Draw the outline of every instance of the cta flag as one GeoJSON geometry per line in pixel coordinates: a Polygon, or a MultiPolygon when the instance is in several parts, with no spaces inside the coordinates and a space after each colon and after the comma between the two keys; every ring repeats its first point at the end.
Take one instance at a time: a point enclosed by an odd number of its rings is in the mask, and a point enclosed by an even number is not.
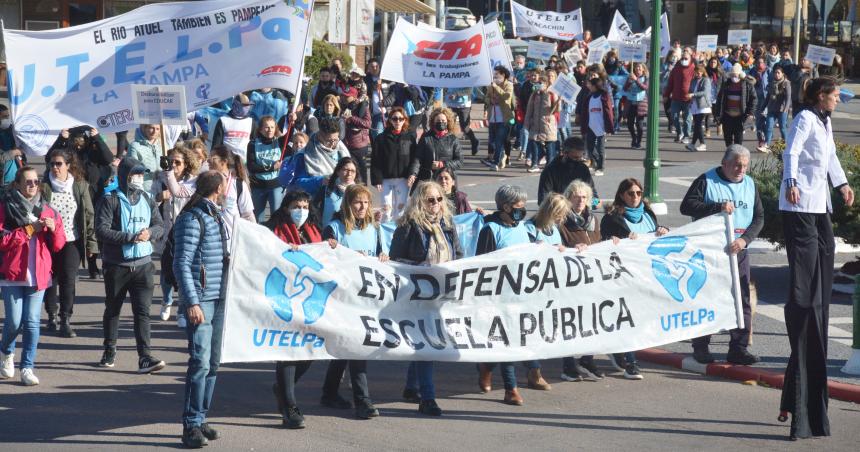
{"type": "Polygon", "coordinates": [[[646,235],[614,245],[611,241],[591,245],[583,254],[543,244],[526,244],[430,267],[380,262],[338,245],[334,250],[326,243],[302,246],[296,252],[261,226],[239,219],[234,228],[232,262],[228,281],[222,362],[324,359],[351,359],[491,362],[557,358],[574,355],[603,354],[654,347],[742,326],[736,259],[725,251],[733,236],[730,216],[717,215],[681,227],[662,237],[646,235]]]}
{"type": "Polygon", "coordinates": [[[313,1],[296,6],[273,0],[212,0],[208,1],[149,4],[122,15],[75,27],[45,31],[3,30],[10,83],[9,92],[12,115],[18,140],[30,154],[43,155],[63,128],[86,124],[108,133],[134,128],[135,113],[131,108],[131,84],[166,85],[185,85],[188,111],[206,106],[245,90],[267,87],[281,88],[295,92],[299,84],[304,43],[313,1]]]}
{"type": "Polygon", "coordinates": [[[555,39],[567,41],[572,40],[583,33],[581,8],[565,13],[561,13],[549,11],[534,11],[511,0],[511,16],[515,36],[522,37],[544,36],[555,39]]]}

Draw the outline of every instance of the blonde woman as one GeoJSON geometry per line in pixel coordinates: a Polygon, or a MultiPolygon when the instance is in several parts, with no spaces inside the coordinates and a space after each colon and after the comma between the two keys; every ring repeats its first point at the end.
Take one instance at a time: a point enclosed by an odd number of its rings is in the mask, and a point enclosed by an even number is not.
{"type": "Polygon", "coordinates": [[[308,120],[307,127],[310,135],[315,134],[319,129],[319,124],[321,120],[328,118],[333,118],[338,122],[339,128],[339,137],[343,139],[346,135],[346,128],[338,95],[328,94],[323,99],[319,108],[315,110],[312,116],[308,120]]]}
{"type": "MultiPolygon", "coordinates": [[[[345,191],[340,210],[334,217],[332,221],[324,230],[323,237],[334,248],[341,245],[368,256],[377,256],[381,262],[388,261],[388,256],[382,251],[378,225],[374,220],[372,212],[372,193],[365,185],[351,185],[345,191]]],[[[329,365],[324,382],[321,404],[330,408],[349,409],[353,405],[338,393],[339,385],[347,366],[349,366],[356,417],[363,419],[369,419],[380,415],[370,399],[366,373],[367,360],[332,360],[329,365]]]]}
{"type": "MultiPolygon", "coordinates": [[[[398,221],[391,244],[391,259],[396,261],[414,265],[430,265],[439,264],[464,257],[454,223],[452,207],[441,186],[435,182],[426,181],[418,184],[403,214],[398,221]]],[[[442,412],[435,400],[435,391],[433,381],[433,361],[418,361],[410,363],[407,375],[406,388],[402,395],[409,402],[419,402],[419,413],[432,416],[441,416],[442,412]]]]}

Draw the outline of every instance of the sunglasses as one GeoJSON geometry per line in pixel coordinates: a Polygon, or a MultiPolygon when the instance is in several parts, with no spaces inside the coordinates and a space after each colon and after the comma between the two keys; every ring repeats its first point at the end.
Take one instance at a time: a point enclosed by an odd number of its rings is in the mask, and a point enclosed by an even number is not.
{"type": "Polygon", "coordinates": [[[630,196],[639,197],[641,197],[643,193],[642,191],[627,191],[626,194],[630,196]]]}
{"type": "Polygon", "coordinates": [[[39,180],[37,179],[28,179],[24,180],[24,185],[28,187],[35,187],[39,185],[39,180]]]}
{"type": "Polygon", "coordinates": [[[403,117],[392,117],[389,119],[393,122],[401,122],[405,121],[405,118],[403,117]]]}
{"type": "Polygon", "coordinates": [[[441,203],[444,199],[444,198],[440,196],[441,197],[431,197],[425,198],[425,201],[429,204],[436,204],[441,203]]]}
{"type": "Polygon", "coordinates": [[[66,164],[62,161],[53,161],[49,164],[53,167],[61,167],[66,164]]]}
{"type": "Polygon", "coordinates": [[[183,160],[175,159],[174,160],[170,160],[170,164],[171,163],[175,165],[184,165],[184,161],[183,160]]]}

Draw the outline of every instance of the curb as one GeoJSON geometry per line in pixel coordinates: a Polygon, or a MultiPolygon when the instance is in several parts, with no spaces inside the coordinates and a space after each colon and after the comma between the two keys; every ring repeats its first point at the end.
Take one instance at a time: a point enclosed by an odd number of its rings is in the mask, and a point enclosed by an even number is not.
{"type": "MultiPolygon", "coordinates": [[[[721,362],[717,362],[710,364],[701,364],[695,361],[691,356],[655,348],[636,351],[637,359],[655,364],[662,365],[704,375],[741,381],[753,381],[764,386],[780,389],[783,387],[784,375],[773,371],[752,367],[721,362]]],[[[860,385],[849,384],[828,380],[828,388],[830,397],[836,399],[860,404],[860,385]]]]}

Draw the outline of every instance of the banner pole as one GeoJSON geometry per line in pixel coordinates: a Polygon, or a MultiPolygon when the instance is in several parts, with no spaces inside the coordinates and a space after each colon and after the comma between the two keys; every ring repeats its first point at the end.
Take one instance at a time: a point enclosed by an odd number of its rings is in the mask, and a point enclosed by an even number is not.
{"type": "Polygon", "coordinates": [[[305,61],[306,57],[305,52],[310,34],[311,22],[311,17],[313,13],[314,0],[308,1],[308,8],[309,8],[307,21],[308,23],[305,36],[303,41],[302,54],[298,79],[296,88],[294,91],[294,100],[290,110],[290,114],[288,117],[284,143],[282,147],[280,160],[282,163],[286,155],[286,149],[288,145],[290,135],[294,126],[294,120],[290,117],[294,116],[301,101],[305,61]]]}
{"type": "MultiPolygon", "coordinates": [[[[744,323],[742,299],[740,284],[740,278],[738,264],[737,255],[730,252],[727,247],[726,251],[730,257],[732,280],[732,289],[735,306],[735,310],[738,328],[744,328],[744,323]]],[[[722,213],[726,219],[726,235],[728,246],[735,240],[734,236],[733,215],[728,213],[722,213]]]]}

